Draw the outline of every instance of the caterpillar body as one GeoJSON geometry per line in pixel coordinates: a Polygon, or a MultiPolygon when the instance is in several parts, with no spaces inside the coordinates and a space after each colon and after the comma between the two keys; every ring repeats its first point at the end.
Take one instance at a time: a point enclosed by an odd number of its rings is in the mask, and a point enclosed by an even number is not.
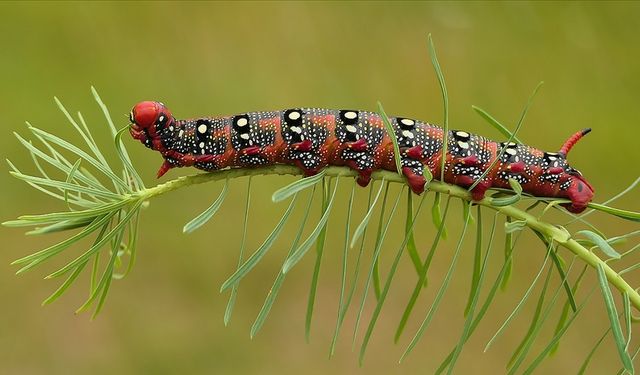
{"type": "MultiPolygon", "coordinates": [[[[233,167],[252,167],[276,164],[296,165],[303,170],[305,175],[314,175],[328,165],[347,166],[359,172],[357,183],[366,187],[373,171],[381,169],[396,171],[393,141],[387,132],[382,119],[377,113],[357,110],[336,110],[313,108],[299,108],[266,112],[251,112],[225,117],[205,117],[178,121],[165,105],[156,101],[145,101],[135,105],[130,115],[130,134],[147,147],[160,152],[165,159],[158,173],[158,178],[172,168],[190,166],[209,171],[233,167]]],[[[567,154],[576,142],[591,130],[585,129],[572,135],[557,152],[546,152],[521,144],[492,141],[484,137],[459,130],[448,130],[446,156],[444,167],[444,181],[467,188],[475,184],[471,192],[474,200],[481,200],[490,187],[510,189],[509,178],[518,181],[525,192],[535,196],[568,198],[571,202],[564,206],[571,212],[578,213],[583,211],[594,195],[594,190],[579,171],[569,166],[566,160],[567,154]],[[476,182],[490,166],[481,181],[476,182]]],[[[390,117],[400,153],[401,169],[412,191],[421,195],[426,182],[424,174],[426,167],[436,179],[440,179],[444,129],[412,118],[390,117]]]]}

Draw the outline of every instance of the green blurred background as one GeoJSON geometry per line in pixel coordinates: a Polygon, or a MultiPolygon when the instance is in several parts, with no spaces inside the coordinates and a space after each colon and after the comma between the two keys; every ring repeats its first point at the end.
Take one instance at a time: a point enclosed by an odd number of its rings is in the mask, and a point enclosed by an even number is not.
{"type": "MultiPolygon", "coordinates": [[[[447,81],[451,106],[451,126],[500,139],[499,135],[469,108],[478,104],[512,127],[531,90],[540,80],[546,81],[519,135],[531,145],[555,151],[572,132],[589,125],[595,131],[574,150],[569,160],[591,180],[600,202],[623,189],[638,176],[637,132],[640,114],[637,102],[640,89],[640,5],[636,3],[419,3],[415,2],[303,3],[0,3],[0,105],[3,122],[0,150],[26,172],[34,169],[28,155],[11,133],[27,134],[24,121],[78,141],[51,98],[56,95],[73,111],[81,110],[107,150],[111,150],[106,127],[88,88],[94,84],[122,127],[132,105],[143,99],[163,100],[178,118],[303,106],[373,109],[380,99],[388,113],[442,122],[441,96],[426,51],[426,35],[432,32],[447,81]]],[[[58,284],[41,279],[62,260],[17,277],[9,263],[62,237],[26,238],[20,230],[3,228],[0,261],[0,374],[126,373],[360,373],[375,374],[432,372],[459,338],[468,290],[472,244],[468,240],[450,291],[430,329],[412,355],[400,366],[396,361],[427,310],[448,265],[460,225],[458,203],[452,209],[449,240],[443,244],[431,270],[432,287],[425,293],[399,346],[393,344],[393,331],[416,279],[411,264],[405,258],[361,369],[350,346],[355,311],[348,315],[335,358],[327,359],[339,293],[344,204],[351,183],[344,179],[331,226],[320,282],[310,344],[304,344],[304,317],[313,261],[313,252],[290,274],[262,332],[251,341],[248,332],[288,247],[282,240],[243,283],[230,327],[224,328],[222,319],[228,296],[217,293],[219,286],[236,267],[246,180],[237,180],[217,217],[193,235],[181,234],[182,225],[211,203],[222,186],[218,183],[189,188],[155,199],[143,215],[138,263],[128,279],[114,282],[104,311],[95,321],[73,313],[87,295],[86,276],[58,302],[43,309],[39,304],[58,284]]],[[[508,330],[486,354],[481,350],[529,285],[542,260],[543,250],[528,233],[521,242],[510,287],[498,296],[487,317],[462,354],[456,373],[499,373],[524,334],[535,307],[534,296],[508,330]]],[[[568,333],[559,352],[540,368],[551,373],[575,372],[608,323],[598,292],[585,313],[568,333]]],[[[9,176],[6,170],[0,174],[2,221],[27,213],[52,212],[66,208],[9,176]]],[[[285,206],[274,206],[268,197],[277,188],[293,180],[288,177],[255,177],[249,250],[257,248],[275,223],[285,206]]],[[[134,163],[151,186],[161,157],[126,139],[134,163]]],[[[620,366],[610,338],[596,355],[589,373],[610,373],[620,366]]],[[[609,236],[632,230],[634,226],[613,218],[593,218],[609,236]]],[[[419,223],[418,245],[424,254],[435,232],[426,214],[419,223]]],[[[383,273],[396,249],[402,220],[396,221],[383,255],[383,273]]],[[[614,205],[639,210],[637,190],[614,205]]],[[[502,262],[501,248],[496,246],[488,280],[492,280],[502,262]]],[[[545,331],[532,350],[537,354],[551,334],[545,331]]],[[[358,210],[367,201],[364,189],[358,192],[358,210]]],[[[191,172],[173,170],[164,180],[191,172]]],[[[371,299],[364,313],[368,318],[373,304],[371,299]]]]}

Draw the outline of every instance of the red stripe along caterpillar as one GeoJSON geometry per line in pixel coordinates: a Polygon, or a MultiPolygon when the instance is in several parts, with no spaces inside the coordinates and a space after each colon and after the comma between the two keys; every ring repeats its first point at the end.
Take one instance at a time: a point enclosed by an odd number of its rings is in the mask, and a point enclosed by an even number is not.
{"type": "MultiPolygon", "coordinates": [[[[330,165],[350,167],[360,173],[357,182],[363,187],[369,183],[373,171],[380,169],[396,171],[393,143],[379,114],[367,111],[300,108],[266,112],[251,112],[225,117],[205,117],[178,121],[163,103],[155,101],[145,101],[135,105],[130,114],[130,134],[147,147],[160,152],[165,160],[158,172],[158,178],[172,168],[190,166],[209,171],[233,167],[245,168],[275,164],[297,165],[308,176],[316,174],[323,168],[330,165]]],[[[444,181],[467,188],[473,186],[472,195],[474,200],[481,200],[489,188],[510,188],[509,179],[513,179],[522,185],[523,191],[535,196],[566,198],[572,202],[564,205],[570,212],[581,213],[594,196],[594,190],[581,173],[566,162],[570,149],[591,129],[584,129],[573,134],[562,146],[558,152],[545,152],[529,146],[508,142],[499,143],[462,130],[450,130],[447,137],[447,151],[444,166],[444,181]]],[[[400,152],[401,170],[414,194],[422,194],[425,184],[425,167],[438,180],[441,175],[441,163],[444,131],[440,127],[410,118],[390,117],[400,152]]]]}

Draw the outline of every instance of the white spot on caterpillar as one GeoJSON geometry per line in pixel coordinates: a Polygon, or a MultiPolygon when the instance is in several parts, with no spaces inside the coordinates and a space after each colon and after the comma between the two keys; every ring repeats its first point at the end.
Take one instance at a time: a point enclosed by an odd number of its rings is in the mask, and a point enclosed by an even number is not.
{"type": "Polygon", "coordinates": [[[184,132],[185,131],[181,129],[178,135],[178,137],[182,138],[181,137],[183,136],[184,132]]]}
{"type": "Polygon", "coordinates": [[[240,138],[247,140],[248,140],[250,136],[249,135],[248,133],[242,133],[244,134],[240,134],[240,138]]]}
{"type": "Polygon", "coordinates": [[[517,151],[516,150],[511,148],[507,148],[506,150],[505,148],[505,152],[510,155],[512,155],[512,156],[517,154],[517,151]]]}
{"type": "Polygon", "coordinates": [[[248,124],[248,120],[245,118],[241,118],[237,120],[236,124],[238,127],[242,127],[247,125],[248,124]]]}
{"type": "Polygon", "coordinates": [[[205,144],[204,142],[200,142],[199,145],[199,146],[201,149],[204,148],[205,144]]]}
{"type": "MultiPolygon", "coordinates": [[[[354,133],[358,130],[357,129],[355,126],[351,125],[347,125],[346,128],[347,131],[353,133],[354,133]]],[[[347,112],[349,113],[345,114],[345,117],[350,118],[346,116],[350,113],[356,114],[353,112],[347,112]]]]}
{"type": "Polygon", "coordinates": [[[469,144],[466,142],[458,141],[458,146],[464,149],[468,149],[469,148],[469,144]]]}
{"type": "Polygon", "coordinates": [[[553,163],[553,167],[558,167],[559,164],[557,160],[553,163]]]}
{"type": "Polygon", "coordinates": [[[207,125],[203,124],[202,124],[198,126],[198,132],[204,134],[207,130],[207,125]]]}
{"type": "Polygon", "coordinates": [[[203,149],[201,149],[201,154],[204,155],[205,154],[205,150],[203,149]]]}
{"type": "Polygon", "coordinates": [[[462,131],[458,131],[457,130],[456,135],[462,138],[468,138],[470,136],[469,133],[462,131]]]}
{"type": "Polygon", "coordinates": [[[290,120],[298,120],[301,116],[300,112],[295,111],[290,113],[289,114],[288,116],[290,120]]]}
{"type": "Polygon", "coordinates": [[[415,121],[408,119],[404,118],[399,121],[404,125],[408,126],[412,126],[415,125],[415,121]]]}
{"type": "Polygon", "coordinates": [[[165,117],[164,115],[160,115],[158,119],[158,122],[160,122],[164,121],[165,117]]]}
{"type": "Polygon", "coordinates": [[[170,131],[173,131],[174,129],[173,125],[172,127],[171,125],[169,128],[170,131]]]}
{"type": "Polygon", "coordinates": [[[302,129],[299,127],[294,127],[296,126],[292,127],[291,126],[291,130],[296,133],[299,134],[303,133],[302,132],[302,129]]]}
{"type": "Polygon", "coordinates": [[[413,139],[414,138],[414,134],[410,131],[408,130],[404,130],[402,133],[403,136],[413,139]]]}
{"type": "Polygon", "coordinates": [[[352,111],[351,111],[344,113],[344,117],[348,119],[352,120],[357,118],[357,113],[352,111]]]}

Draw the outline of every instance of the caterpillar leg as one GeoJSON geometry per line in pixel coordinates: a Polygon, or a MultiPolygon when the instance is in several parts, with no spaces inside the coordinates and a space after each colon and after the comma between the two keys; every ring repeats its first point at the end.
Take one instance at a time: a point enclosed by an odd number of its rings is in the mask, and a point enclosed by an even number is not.
{"type": "Polygon", "coordinates": [[[425,157],[422,147],[420,145],[401,149],[401,158],[402,172],[406,177],[408,185],[415,194],[423,194],[426,182],[426,178],[424,177],[425,157]]]}
{"type": "Polygon", "coordinates": [[[361,186],[364,187],[368,185],[371,179],[371,174],[372,174],[375,161],[372,155],[366,151],[366,142],[362,142],[353,142],[350,147],[344,150],[342,154],[342,158],[347,166],[357,171],[359,175],[356,182],[361,186]]]}
{"type": "Polygon", "coordinates": [[[424,175],[424,171],[425,165],[421,161],[415,160],[408,158],[404,158],[406,159],[402,159],[402,172],[405,176],[408,184],[411,189],[414,193],[419,195],[423,193],[426,182],[424,175]]]}
{"type": "Polygon", "coordinates": [[[304,150],[304,151],[295,150],[290,153],[289,158],[294,164],[304,172],[305,177],[311,176],[317,174],[321,169],[325,167],[320,156],[315,153],[311,151],[304,150]]]}

